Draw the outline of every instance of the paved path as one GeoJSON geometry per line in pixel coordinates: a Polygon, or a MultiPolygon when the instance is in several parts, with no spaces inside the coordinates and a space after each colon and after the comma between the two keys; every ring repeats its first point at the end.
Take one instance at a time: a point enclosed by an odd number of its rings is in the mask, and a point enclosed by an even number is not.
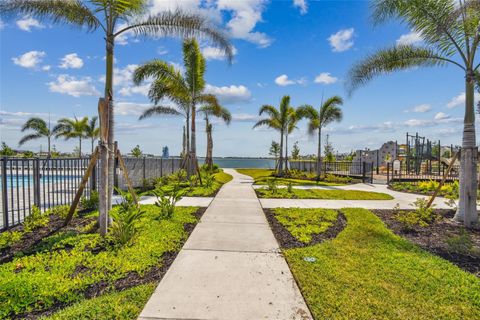
{"type": "Polygon", "coordinates": [[[252,179],[233,170],[224,169],[235,178],[223,187],[214,199],[141,313],[139,319],[203,319],[247,319],[251,320],[270,319],[276,320],[289,319],[312,319],[302,296],[284,259],[279,252],[279,248],[252,187],[252,179]]]}

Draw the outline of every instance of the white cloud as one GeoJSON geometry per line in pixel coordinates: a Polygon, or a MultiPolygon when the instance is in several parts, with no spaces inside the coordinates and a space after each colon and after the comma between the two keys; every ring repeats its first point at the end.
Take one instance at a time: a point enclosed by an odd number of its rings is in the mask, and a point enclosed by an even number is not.
{"type": "Polygon", "coordinates": [[[42,62],[43,58],[46,54],[45,52],[41,51],[29,51],[17,57],[13,57],[12,60],[15,64],[25,68],[29,68],[32,69],[42,62]]]}
{"type": "Polygon", "coordinates": [[[115,111],[117,115],[128,116],[128,115],[139,116],[146,110],[153,105],[150,104],[146,104],[129,102],[118,102],[116,103],[115,104],[115,111]]]}
{"type": "Polygon", "coordinates": [[[22,30],[29,32],[31,31],[31,28],[44,28],[44,26],[37,20],[31,17],[26,16],[26,17],[16,21],[17,26],[22,30]]]}
{"type": "Polygon", "coordinates": [[[118,93],[123,96],[130,96],[134,94],[140,94],[146,96],[148,95],[148,92],[150,88],[151,83],[147,83],[142,85],[137,86],[133,85],[123,87],[119,89],[118,93]]]}
{"type": "Polygon", "coordinates": [[[332,48],[333,53],[334,52],[342,52],[347,50],[351,48],[354,44],[353,38],[354,36],[354,28],[350,28],[348,29],[343,29],[334,34],[331,35],[328,39],[329,42],[332,48]]]}
{"type": "MultiPolygon", "coordinates": [[[[139,86],[135,86],[132,81],[133,77],[133,73],[138,66],[137,64],[130,64],[122,68],[114,68],[113,83],[114,87],[119,88],[118,93],[123,96],[130,96],[133,94],[141,94],[147,96],[150,85],[150,81],[147,81],[143,84],[139,86]]],[[[101,76],[99,80],[104,83],[105,81],[105,76],[101,76]]]]}
{"type": "Polygon", "coordinates": [[[46,66],[42,66],[42,70],[45,71],[49,71],[51,68],[51,66],[49,65],[44,65],[46,66]]]}
{"type": "Polygon", "coordinates": [[[240,1],[222,0],[218,0],[217,7],[220,10],[228,11],[231,15],[231,19],[227,22],[226,26],[233,38],[242,39],[256,44],[262,48],[270,46],[273,40],[264,33],[254,30],[258,22],[262,22],[262,14],[265,8],[266,2],[265,0],[244,0],[240,1]]]}
{"type": "Polygon", "coordinates": [[[75,97],[86,96],[99,96],[100,94],[92,83],[92,79],[90,77],[86,77],[78,79],[72,76],[66,75],[64,74],[57,77],[56,81],[47,83],[51,92],[55,92],[70,95],[75,97]]]}
{"type": "Polygon", "coordinates": [[[3,21],[4,20],[0,19],[0,30],[3,30],[4,29],[6,25],[3,21]]]}
{"type": "Polygon", "coordinates": [[[460,106],[465,105],[466,97],[465,92],[464,92],[456,96],[450,100],[447,104],[447,108],[451,109],[460,106]]]}
{"type": "Polygon", "coordinates": [[[236,113],[232,114],[232,120],[238,122],[257,122],[259,119],[260,121],[260,116],[254,114],[242,113],[236,113]]]}
{"type": "Polygon", "coordinates": [[[399,45],[413,45],[422,42],[422,38],[419,32],[411,31],[411,32],[407,34],[401,35],[399,39],[396,40],[396,44],[399,45]]]}
{"type": "Polygon", "coordinates": [[[434,120],[443,120],[448,119],[451,117],[447,114],[442,112],[439,112],[434,116],[434,120]]]}
{"type": "Polygon", "coordinates": [[[157,48],[157,54],[160,55],[164,55],[168,53],[168,50],[161,46],[157,48]]]}
{"type": "Polygon", "coordinates": [[[129,133],[135,130],[139,130],[146,129],[154,128],[154,126],[153,124],[145,123],[118,123],[115,125],[115,129],[118,131],[126,131],[129,133]]]}
{"type": "MultiPolygon", "coordinates": [[[[224,60],[227,58],[226,57],[223,51],[218,49],[218,48],[210,46],[209,46],[202,48],[202,53],[206,60],[224,60]]],[[[237,50],[234,46],[233,49],[233,55],[237,55],[237,50]]]]}
{"type": "Polygon", "coordinates": [[[7,116],[22,117],[41,116],[45,116],[49,114],[47,113],[41,113],[23,112],[22,111],[12,112],[8,111],[0,110],[0,115],[7,116]]]}
{"type": "Polygon", "coordinates": [[[416,106],[411,109],[404,110],[406,111],[404,112],[424,113],[425,113],[431,110],[432,108],[430,104],[421,104],[416,106]]]}
{"type": "Polygon", "coordinates": [[[431,124],[431,120],[415,119],[410,119],[406,121],[405,120],[404,124],[409,127],[415,127],[429,125],[431,124]]]}
{"type": "Polygon", "coordinates": [[[328,72],[324,72],[322,73],[321,73],[316,77],[314,81],[316,83],[327,84],[332,84],[336,82],[339,79],[333,76],[329,73],[328,72]]]}
{"type": "Polygon", "coordinates": [[[299,8],[300,12],[302,15],[307,13],[308,11],[308,5],[306,0],[293,0],[293,3],[295,7],[299,8]]]}
{"type": "Polygon", "coordinates": [[[281,75],[276,78],[275,79],[275,83],[280,86],[286,86],[296,84],[304,84],[306,83],[306,79],[305,78],[295,79],[289,79],[287,75],[286,74],[282,74],[284,75],[281,75]]]}
{"type": "Polygon", "coordinates": [[[79,57],[78,57],[77,53],[66,54],[61,60],[61,63],[59,67],[65,69],[71,68],[74,69],[78,69],[82,67],[83,65],[83,60],[79,57]]]}
{"type": "Polygon", "coordinates": [[[239,86],[234,85],[218,87],[213,85],[207,84],[205,88],[205,92],[216,95],[220,102],[224,104],[230,104],[237,103],[246,102],[250,101],[251,97],[251,93],[248,88],[242,85],[237,85],[239,86]]]}

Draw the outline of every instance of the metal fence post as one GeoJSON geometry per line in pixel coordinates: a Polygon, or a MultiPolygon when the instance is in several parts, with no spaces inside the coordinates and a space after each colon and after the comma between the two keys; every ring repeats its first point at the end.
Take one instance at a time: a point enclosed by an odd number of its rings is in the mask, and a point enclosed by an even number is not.
{"type": "Polygon", "coordinates": [[[365,183],[366,177],[366,162],[362,162],[362,182],[365,183]]]}
{"type": "Polygon", "coordinates": [[[8,217],[8,200],[7,179],[7,157],[3,157],[2,162],[1,170],[2,180],[2,193],[3,215],[3,229],[7,229],[9,224],[8,217]]]}
{"type": "Polygon", "coordinates": [[[91,175],[90,180],[91,191],[96,190],[97,186],[96,184],[97,180],[97,176],[96,172],[97,166],[98,165],[94,164],[91,175]]]}
{"type": "Polygon", "coordinates": [[[387,185],[390,185],[390,164],[391,163],[387,162],[387,185]]]}
{"type": "Polygon", "coordinates": [[[146,158],[147,157],[143,156],[143,164],[142,162],[143,169],[142,167],[143,171],[143,181],[145,181],[146,177],[146,158]]]}
{"type": "Polygon", "coordinates": [[[163,177],[163,158],[160,158],[160,177],[163,177]]]}
{"type": "Polygon", "coordinates": [[[40,187],[40,160],[39,158],[35,158],[33,164],[33,179],[34,199],[34,205],[38,207],[39,208],[41,207],[40,194],[41,196],[40,187]]]}

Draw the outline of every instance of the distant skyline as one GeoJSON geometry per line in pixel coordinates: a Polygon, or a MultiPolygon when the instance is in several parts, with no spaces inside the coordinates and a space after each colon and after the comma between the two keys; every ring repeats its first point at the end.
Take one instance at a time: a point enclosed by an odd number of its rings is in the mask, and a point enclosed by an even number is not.
{"type": "MultiPolygon", "coordinates": [[[[463,73],[451,67],[422,68],[381,77],[354,92],[352,97],[348,97],[344,85],[349,68],[363,57],[379,48],[402,43],[418,43],[422,41],[420,36],[399,23],[393,23],[372,27],[368,1],[312,1],[302,0],[280,1],[248,0],[240,1],[218,0],[195,0],[171,1],[149,0],[151,14],[178,7],[207,15],[230,34],[235,50],[233,65],[228,65],[221,54],[207,43],[201,42],[202,50],[207,60],[207,90],[217,95],[234,116],[230,126],[214,122],[214,156],[267,156],[271,141],[280,139],[277,132],[264,128],[252,130],[252,126],[258,119],[258,109],[263,104],[278,105],[282,96],[288,94],[294,106],[309,104],[318,107],[323,96],[341,95],[344,99],[344,121],[327,126],[325,132],[336,151],[343,152],[366,148],[375,149],[388,140],[404,142],[406,132],[417,133],[434,141],[441,140],[442,145],[461,144],[464,103],[463,73]]],[[[50,117],[52,123],[63,117],[96,116],[98,97],[102,94],[104,82],[104,41],[99,33],[87,33],[78,29],[38,21],[31,17],[19,16],[7,21],[0,21],[0,139],[13,148],[18,148],[23,123],[31,116],[50,117]]],[[[154,58],[165,60],[182,68],[181,39],[141,39],[128,35],[117,41],[114,82],[115,86],[116,136],[122,152],[127,153],[138,144],[144,153],[161,155],[163,146],[169,146],[170,155],[178,155],[182,147],[182,119],[174,117],[157,117],[138,122],[138,117],[150,104],[146,96],[148,85],[134,86],[131,77],[136,66],[154,58]]],[[[298,141],[302,155],[316,153],[316,136],[307,136],[306,121],[302,121],[295,132],[289,136],[289,146],[298,141]]],[[[199,116],[197,144],[200,156],[204,156],[206,143],[203,120],[199,116]]],[[[74,141],[54,140],[53,144],[61,151],[72,151],[78,144],[74,141]]],[[[41,144],[46,150],[46,141],[40,139],[20,147],[38,152],[41,144]]]]}

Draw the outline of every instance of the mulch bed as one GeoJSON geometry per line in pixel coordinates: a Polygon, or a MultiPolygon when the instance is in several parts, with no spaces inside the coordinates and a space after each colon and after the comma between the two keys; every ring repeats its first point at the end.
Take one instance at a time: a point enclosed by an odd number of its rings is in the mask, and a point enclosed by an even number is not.
{"type": "MultiPolygon", "coordinates": [[[[480,254],[466,254],[452,251],[447,242],[448,239],[454,236],[458,236],[463,228],[463,225],[451,220],[456,212],[452,210],[442,210],[438,209],[434,211],[442,218],[427,227],[423,228],[419,227],[411,231],[405,230],[399,222],[395,218],[395,210],[372,210],[394,233],[416,244],[422,248],[451,262],[462,269],[480,277],[480,254]]],[[[480,253],[480,230],[476,229],[465,229],[468,233],[473,241],[475,249],[480,253]]]]}
{"type": "MultiPolygon", "coordinates": [[[[159,282],[163,277],[177,256],[179,251],[175,252],[167,252],[163,254],[161,260],[163,265],[154,267],[142,275],[135,272],[131,272],[123,278],[119,279],[112,283],[110,283],[103,281],[92,285],[83,293],[86,299],[94,298],[113,291],[120,291],[144,284],[154,282],[159,282]]],[[[68,304],[62,303],[57,303],[47,310],[36,311],[17,315],[12,319],[36,319],[43,316],[48,316],[53,314],[59,310],[68,306],[68,304]]],[[[186,241],[194,229],[197,223],[188,223],[183,226],[188,235],[185,240],[186,241]]],[[[200,207],[194,214],[197,219],[200,220],[207,208],[205,207],[200,207]]],[[[89,269],[80,267],[78,272],[85,272],[89,269]]]]}
{"type": "Polygon", "coordinates": [[[347,223],[345,216],[340,211],[338,214],[337,219],[332,227],[331,227],[326,231],[322,233],[313,235],[312,240],[308,243],[306,243],[299,241],[291,235],[291,233],[276,219],[272,209],[263,209],[266,216],[270,226],[279,244],[282,249],[286,249],[304,247],[311,246],[315,244],[320,243],[327,240],[335,238],[345,227],[347,223]]]}

